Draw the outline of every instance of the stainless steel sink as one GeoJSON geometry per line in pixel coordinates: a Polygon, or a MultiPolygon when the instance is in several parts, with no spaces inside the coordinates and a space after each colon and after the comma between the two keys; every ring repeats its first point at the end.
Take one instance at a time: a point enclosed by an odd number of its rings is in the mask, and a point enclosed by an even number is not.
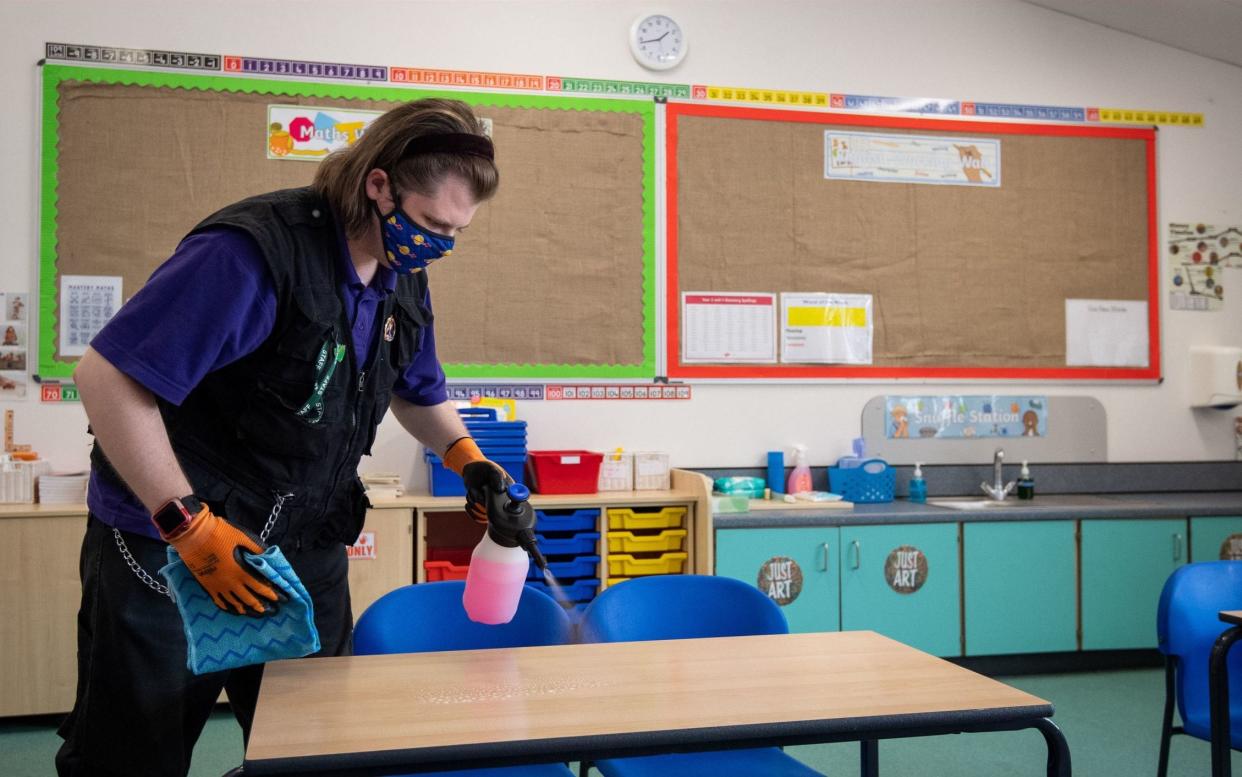
{"type": "Polygon", "coordinates": [[[960,498],[929,498],[926,503],[934,506],[960,510],[978,510],[997,509],[1017,507],[1029,507],[1033,505],[1033,501],[1026,500],[1008,499],[999,501],[986,497],[962,497],[960,498]]]}
{"type": "Polygon", "coordinates": [[[1106,496],[1087,494],[1038,495],[1032,500],[1021,500],[1014,498],[997,501],[985,496],[941,497],[928,499],[927,504],[948,509],[965,510],[1021,509],[1058,508],[1109,506],[1117,504],[1117,500],[1106,496]]]}

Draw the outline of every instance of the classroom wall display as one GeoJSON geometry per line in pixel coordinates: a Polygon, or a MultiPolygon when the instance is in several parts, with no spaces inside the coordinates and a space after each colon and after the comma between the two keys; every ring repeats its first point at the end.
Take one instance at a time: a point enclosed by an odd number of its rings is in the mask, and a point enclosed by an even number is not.
{"type": "Polygon", "coordinates": [[[0,399],[20,398],[26,396],[28,381],[29,321],[29,294],[25,292],[0,292],[0,399]]]}
{"type": "Polygon", "coordinates": [[[1159,305],[1146,305],[1147,349],[1145,363],[1137,366],[1070,365],[1066,340],[1086,334],[1066,331],[1066,301],[1082,299],[1154,300],[1158,289],[1154,129],[1043,125],[842,114],[669,102],[666,112],[667,267],[666,271],[668,376],[683,379],[893,379],[1154,380],[1159,378],[1159,305]],[[687,364],[681,360],[681,293],[742,292],[758,288],[784,294],[872,294],[873,328],[871,364],[687,364]],[[940,138],[960,146],[967,139],[997,143],[1005,174],[997,187],[841,180],[825,177],[826,132],[940,138]]]}
{"type": "Polygon", "coordinates": [[[1225,293],[1223,267],[1242,268],[1242,225],[1219,225],[1200,223],[1170,223],[1168,227],[1167,250],[1167,277],[1170,309],[1216,312],[1222,309],[1225,293]]]}
{"type": "Polygon", "coordinates": [[[253,194],[309,184],[317,166],[270,158],[272,106],[309,106],[311,136],[320,113],[324,127],[336,112],[381,112],[401,102],[431,95],[464,100],[491,123],[503,183],[496,197],[481,208],[450,261],[441,262],[430,272],[439,355],[449,377],[461,379],[552,378],[651,379],[656,373],[654,102],[649,98],[624,99],[447,90],[347,83],[339,67],[333,83],[47,64],[42,67],[43,102],[39,375],[48,378],[69,377],[76,357],[62,350],[60,335],[66,321],[59,294],[62,279],[74,275],[117,278],[126,295],[132,295],[194,225],[220,207],[253,194]]]}

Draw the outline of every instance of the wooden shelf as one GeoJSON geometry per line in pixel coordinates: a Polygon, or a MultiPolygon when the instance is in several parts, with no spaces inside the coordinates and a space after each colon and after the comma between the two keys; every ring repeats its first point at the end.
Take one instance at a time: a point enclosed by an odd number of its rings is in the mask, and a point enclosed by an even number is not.
{"type": "Polygon", "coordinates": [[[84,504],[0,504],[0,519],[7,518],[86,516],[89,508],[84,504]]]}
{"type": "MultiPolygon", "coordinates": [[[[687,489],[667,490],[618,491],[600,492],[594,494],[550,495],[532,493],[529,501],[533,507],[539,508],[662,505],[692,503],[697,497],[696,493],[687,489]]],[[[378,500],[371,505],[376,508],[405,507],[423,510],[458,510],[463,508],[465,496],[443,497],[411,494],[391,499],[378,500]]]]}

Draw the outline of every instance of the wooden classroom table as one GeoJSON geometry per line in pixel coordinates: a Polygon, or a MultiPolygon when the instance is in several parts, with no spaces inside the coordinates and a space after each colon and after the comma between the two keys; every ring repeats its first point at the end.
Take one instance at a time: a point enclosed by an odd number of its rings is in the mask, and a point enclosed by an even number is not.
{"type": "Polygon", "coordinates": [[[1051,703],[872,632],[860,631],[594,644],[292,660],[267,664],[243,768],[247,777],[277,774],[387,774],[694,751],[860,740],[863,772],[875,775],[878,738],[1038,728],[1048,745],[1047,774],[1069,777],[1070,757],[1063,735],[1051,720],[1051,703]]]}
{"type": "Polygon", "coordinates": [[[1232,626],[1220,634],[1214,645],[1210,656],[1209,673],[1211,754],[1212,777],[1231,777],[1231,732],[1227,657],[1230,650],[1242,635],[1242,611],[1219,611],[1219,619],[1232,626]]]}

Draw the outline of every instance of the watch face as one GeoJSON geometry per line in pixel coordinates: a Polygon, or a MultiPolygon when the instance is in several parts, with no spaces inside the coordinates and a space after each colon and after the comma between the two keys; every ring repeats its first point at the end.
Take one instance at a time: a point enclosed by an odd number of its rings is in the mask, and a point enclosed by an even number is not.
{"type": "Polygon", "coordinates": [[[636,59],[644,66],[654,69],[668,69],[679,63],[685,56],[687,45],[683,32],[677,22],[665,15],[650,15],[636,21],[631,31],[631,49],[636,59]]]}

